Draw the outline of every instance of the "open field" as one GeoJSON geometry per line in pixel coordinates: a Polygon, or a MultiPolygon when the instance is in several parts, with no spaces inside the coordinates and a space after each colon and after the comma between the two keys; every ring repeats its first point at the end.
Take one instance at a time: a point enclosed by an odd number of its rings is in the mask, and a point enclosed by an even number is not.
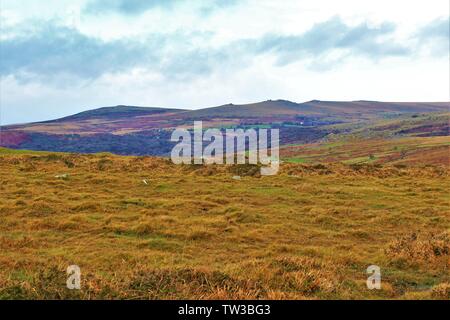
{"type": "Polygon", "coordinates": [[[450,299],[450,255],[449,168],[444,165],[406,165],[283,164],[278,176],[258,177],[253,166],[176,166],[162,158],[43,153],[0,149],[0,299],[122,298],[127,299],[200,299],[268,299],[380,299],[450,299]],[[79,265],[82,273],[82,287],[79,291],[66,289],[66,268],[73,264],[79,265]],[[374,264],[381,267],[382,290],[368,290],[366,268],[374,264]],[[232,179],[240,174],[241,180],[232,179]]]}

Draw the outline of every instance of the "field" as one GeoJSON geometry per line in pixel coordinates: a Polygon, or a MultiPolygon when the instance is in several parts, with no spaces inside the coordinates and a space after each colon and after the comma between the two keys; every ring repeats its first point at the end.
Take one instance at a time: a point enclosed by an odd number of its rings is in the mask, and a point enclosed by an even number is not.
{"type": "Polygon", "coordinates": [[[368,122],[325,126],[321,129],[330,134],[310,144],[292,144],[283,146],[280,152],[286,161],[296,163],[327,163],[401,165],[419,166],[428,165],[450,165],[450,148],[449,113],[431,113],[430,114],[397,116],[392,119],[385,119],[368,122]]]}
{"type": "Polygon", "coordinates": [[[321,164],[283,163],[277,176],[259,177],[254,166],[177,166],[162,158],[121,156],[106,154],[89,155],[0,150],[0,299],[113,299],[385,299],[450,299],[449,168],[445,163],[422,165],[415,163],[325,163],[321,164]],[[66,289],[66,267],[74,264],[80,266],[82,275],[81,290],[66,289]],[[368,290],[366,286],[368,265],[377,265],[381,268],[382,290],[368,290]]]}
{"type": "Polygon", "coordinates": [[[425,164],[450,166],[450,136],[440,136],[438,137],[404,137],[396,139],[372,139],[362,140],[358,139],[348,142],[342,140],[304,145],[287,146],[282,148],[281,152],[286,161],[296,163],[332,163],[339,162],[347,164],[378,164],[405,165],[420,166],[425,164]]]}

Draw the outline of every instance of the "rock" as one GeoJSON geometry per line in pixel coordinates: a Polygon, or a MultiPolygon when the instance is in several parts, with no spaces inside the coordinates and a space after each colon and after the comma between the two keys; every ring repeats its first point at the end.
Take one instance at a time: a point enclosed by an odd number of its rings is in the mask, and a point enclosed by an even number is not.
{"type": "Polygon", "coordinates": [[[232,179],[237,180],[241,180],[241,177],[239,176],[233,176],[232,179]]]}

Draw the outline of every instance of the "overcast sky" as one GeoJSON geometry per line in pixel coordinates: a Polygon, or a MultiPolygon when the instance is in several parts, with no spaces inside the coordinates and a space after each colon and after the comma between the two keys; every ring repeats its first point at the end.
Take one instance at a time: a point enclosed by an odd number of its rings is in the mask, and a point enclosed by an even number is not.
{"type": "Polygon", "coordinates": [[[194,109],[231,103],[245,103],[273,99],[284,99],[300,102],[316,99],[325,100],[438,101],[449,101],[449,0],[374,1],[350,0],[209,0],[1,0],[0,62],[0,98],[1,124],[7,124],[52,119],[97,107],[123,104],[143,106],[159,106],[194,109]]]}

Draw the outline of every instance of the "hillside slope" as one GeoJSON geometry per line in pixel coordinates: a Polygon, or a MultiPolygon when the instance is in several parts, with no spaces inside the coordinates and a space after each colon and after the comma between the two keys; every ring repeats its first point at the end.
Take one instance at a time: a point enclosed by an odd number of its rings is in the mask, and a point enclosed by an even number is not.
{"type": "MultiPolygon", "coordinates": [[[[113,120],[117,120],[125,118],[132,118],[150,115],[161,114],[173,113],[187,111],[182,109],[173,109],[153,107],[147,107],[127,106],[120,105],[116,106],[108,107],[103,107],[96,109],[86,111],[73,115],[65,117],[60,119],[54,120],[51,122],[63,122],[75,120],[103,119],[113,120]]],[[[45,122],[49,123],[50,121],[45,122]]]]}
{"type": "Polygon", "coordinates": [[[19,125],[4,126],[3,130],[56,133],[64,134],[71,133],[85,133],[108,132],[113,133],[125,129],[130,129],[141,131],[154,128],[172,128],[182,123],[194,120],[215,120],[233,119],[237,121],[245,119],[255,119],[268,123],[272,120],[287,119],[295,120],[299,116],[332,117],[343,120],[363,120],[367,118],[375,118],[391,114],[414,113],[441,112],[450,111],[450,103],[395,103],[364,101],[346,102],[324,101],[315,100],[303,103],[297,103],[284,100],[269,100],[256,103],[240,105],[231,104],[215,107],[193,110],[127,106],[104,107],[83,112],[55,120],[19,125]]]}
{"type": "Polygon", "coordinates": [[[362,101],[343,102],[314,100],[303,103],[297,103],[285,100],[268,100],[262,102],[240,105],[231,104],[191,111],[187,111],[178,115],[184,118],[200,119],[217,118],[256,119],[260,118],[265,119],[272,117],[276,120],[280,118],[290,118],[294,119],[298,116],[313,117],[333,117],[337,119],[349,121],[352,120],[363,120],[376,118],[382,115],[410,113],[446,112],[450,111],[450,103],[413,103],[362,101]]]}
{"type": "MultiPolygon", "coordinates": [[[[262,102],[242,105],[227,105],[196,110],[191,110],[124,106],[106,107],[87,111],[55,120],[26,124],[5,126],[0,129],[0,146],[21,149],[52,151],[81,152],[87,153],[96,152],[110,152],[127,155],[167,155],[173,145],[169,140],[173,129],[179,127],[191,128],[194,120],[203,120],[203,128],[214,127],[219,128],[242,127],[265,127],[280,128],[281,144],[300,143],[311,143],[319,141],[329,134],[368,128],[381,119],[391,118],[396,119],[403,115],[410,117],[449,111],[450,103],[391,103],[364,101],[346,102],[320,101],[316,100],[303,103],[297,103],[284,100],[270,100],[262,102]]],[[[448,129],[448,124],[443,124],[436,134],[443,135],[448,129]]],[[[417,130],[428,130],[425,127],[417,130]]],[[[385,129],[379,128],[380,133],[385,129]]],[[[372,131],[379,130],[375,127],[372,131]]]]}
{"type": "Polygon", "coordinates": [[[433,164],[450,165],[450,134],[449,125],[450,113],[428,113],[399,116],[393,119],[384,119],[369,123],[347,124],[342,124],[326,126],[331,133],[325,138],[320,141],[311,144],[289,145],[282,148],[281,153],[284,159],[291,162],[302,163],[331,163],[340,162],[356,164],[392,164],[401,165],[405,164],[414,165],[428,165],[433,164]]]}

